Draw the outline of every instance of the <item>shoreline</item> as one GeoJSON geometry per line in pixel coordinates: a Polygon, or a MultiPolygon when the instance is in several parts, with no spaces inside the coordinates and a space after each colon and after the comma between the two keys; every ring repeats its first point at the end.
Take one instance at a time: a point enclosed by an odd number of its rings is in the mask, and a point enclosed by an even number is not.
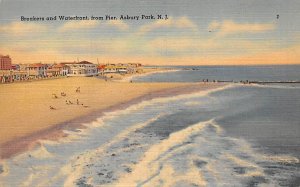
{"type": "MultiPolygon", "coordinates": [[[[147,69],[151,71],[147,71],[144,73],[138,74],[134,74],[124,77],[120,80],[115,80],[115,82],[130,82],[133,78],[138,77],[142,77],[154,74],[162,73],[173,72],[180,71],[182,70],[174,69],[170,69],[156,68],[154,69],[152,68],[147,69]]],[[[146,68],[145,70],[147,70],[146,68]]]]}
{"type": "Polygon", "coordinates": [[[161,98],[180,95],[185,94],[208,90],[221,87],[228,84],[212,83],[209,84],[205,83],[183,83],[173,87],[165,88],[154,91],[148,92],[136,97],[134,97],[127,101],[122,101],[110,106],[103,108],[95,110],[83,115],[79,115],[72,119],[64,121],[48,127],[17,138],[15,138],[0,145],[0,160],[4,160],[12,157],[34,148],[39,145],[39,140],[58,140],[67,136],[62,130],[76,130],[76,128],[88,128],[81,124],[93,121],[98,118],[103,116],[106,112],[110,112],[118,110],[122,110],[128,108],[129,106],[137,104],[143,101],[148,101],[155,98],[161,98]]]}

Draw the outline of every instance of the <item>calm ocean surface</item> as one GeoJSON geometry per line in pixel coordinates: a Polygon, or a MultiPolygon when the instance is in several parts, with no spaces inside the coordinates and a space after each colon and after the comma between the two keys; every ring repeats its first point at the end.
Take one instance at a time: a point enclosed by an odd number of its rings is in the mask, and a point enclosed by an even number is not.
{"type": "Polygon", "coordinates": [[[201,81],[204,79],[214,80],[231,81],[249,80],[250,81],[300,81],[300,65],[289,65],[283,66],[284,65],[280,66],[176,66],[171,67],[165,66],[165,68],[170,68],[175,69],[182,70],[180,73],[176,72],[164,73],[160,73],[147,76],[134,78],[133,80],[143,82],[196,82],[201,81]]]}
{"type": "MultiPolygon", "coordinates": [[[[74,131],[65,131],[70,136],[58,142],[52,141],[41,141],[41,147],[8,160],[2,164],[0,178],[0,186],[121,186],[214,186],[299,186],[300,182],[300,86],[296,84],[281,84],[251,85],[231,84],[222,88],[209,91],[163,98],[158,98],[133,105],[124,110],[110,112],[90,123],[86,124],[87,129],[78,129],[74,131]]],[[[153,74],[148,76],[134,78],[134,82],[197,82],[203,79],[228,80],[238,81],[243,80],[275,81],[300,80],[300,66],[265,66],[263,67],[178,67],[179,71],[153,74]]]]}

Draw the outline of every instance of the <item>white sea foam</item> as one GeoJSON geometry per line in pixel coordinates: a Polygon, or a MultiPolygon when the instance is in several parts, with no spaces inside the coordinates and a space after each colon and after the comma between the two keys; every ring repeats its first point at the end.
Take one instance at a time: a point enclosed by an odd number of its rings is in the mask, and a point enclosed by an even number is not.
{"type": "Polygon", "coordinates": [[[35,150],[30,152],[29,154],[36,159],[45,159],[54,157],[54,155],[47,150],[45,146],[42,145],[40,146],[36,149],[35,150]]]}
{"type": "Polygon", "coordinates": [[[64,186],[68,187],[69,186],[73,186],[75,182],[79,179],[83,172],[84,167],[90,163],[93,158],[96,158],[98,154],[99,155],[105,155],[105,151],[111,146],[116,143],[123,140],[124,138],[128,137],[129,134],[137,130],[146,126],[150,123],[156,120],[164,115],[165,114],[161,114],[143,123],[137,124],[128,128],[113,138],[113,140],[92,151],[85,152],[85,153],[80,155],[76,155],[70,160],[69,164],[68,164],[63,167],[55,178],[59,177],[60,176],[66,176],[66,178],[64,182],[64,186]]]}
{"type": "Polygon", "coordinates": [[[282,89],[299,89],[300,87],[300,83],[294,84],[283,84],[277,83],[279,84],[250,84],[246,86],[249,86],[263,88],[267,88],[282,89]]]}
{"type": "MultiPolygon", "coordinates": [[[[238,186],[245,185],[245,181],[258,180],[258,183],[269,185],[275,185],[274,180],[269,176],[265,175],[264,169],[256,163],[263,162],[272,162],[260,154],[253,150],[249,144],[243,140],[223,136],[223,132],[220,126],[213,120],[198,123],[180,131],[172,133],[168,138],[152,146],[143,154],[142,158],[133,168],[133,172],[123,174],[116,183],[112,184],[115,186],[121,186],[125,185],[132,186],[173,186],[182,184],[189,185],[203,186],[208,184],[214,186],[238,186]]],[[[289,157],[285,160],[295,160],[289,157]]],[[[277,164],[275,162],[271,164],[277,164]]]]}
{"type": "Polygon", "coordinates": [[[299,159],[295,157],[288,155],[268,155],[264,157],[267,159],[268,159],[281,163],[296,164],[297,164],[299,163],[299,159]]]}
{"type": "Polygon", "coordinates": [[[193,101],[189,101],[185,103],[183,103],[187,106],[193,106],[201,104],[199,103],[201,102],[193,101]]]}
{"type": "MultiPolygon", "coordinates": [[[[114,186],[121,186],[125,184],[130,186],[143,185],[149,182],[152,177],[158,174],[162,174],[160,180],[164,180],[167,184],[174,179],[174,171],[171,166],[166,166],[162,172],[161,162],[157,162],[159,158],[173,147],[177,145],[181,144],[189,138],[193,134],[195,134],[202,130],[208,122],[203,122],[205,123],[200,123],[189,127],[185,129],[175,133],[171,134],[168,139],[164,140],[160,143],[153,146],[144,154],[142,161],[140,161],[131,174],[126,174],[122,177],[119,180],[114,186]],[[171,173],[171,175],[164,175],[167,173],[171,173]]],[[[203,180],[201,183],[205,183],[203,180]]],[[[199,181],[199,177],[198,178],[199,181]]]]}
{"type": "Polygon", "coordinates": [[[120,80],[114,80],[117,82],[129,82],[134,78],[140,77],[144,77],[155,74],[167,73],[172,72],[183,71],[181,70],[172,69],[170,70],[166,70],[154,71],[141,74],[133,74],[129,76],[125,77],[120,80]]]}
{"type": "MultiPolygon", "coordinates": [[[[9,173],[9,168],[6,161],[2,160],[1,162],[0,160],[0,165],[2,173],[1,171],[0,176],[0,177],[3,176],[1,177],[8,175],[9,173]]],[[[0,179],[0,183],[1,185],[1,181],[0,179]]]]}

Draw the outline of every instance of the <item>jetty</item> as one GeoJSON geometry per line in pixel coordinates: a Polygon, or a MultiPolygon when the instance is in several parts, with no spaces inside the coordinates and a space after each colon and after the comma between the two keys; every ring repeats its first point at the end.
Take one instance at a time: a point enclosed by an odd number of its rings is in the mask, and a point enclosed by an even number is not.
{"type": "Polygon", "coordinates": [[[287,84],[300,83],[300,81],[249,81],[250,85],[251,83],[256,84],[287,84]]]}

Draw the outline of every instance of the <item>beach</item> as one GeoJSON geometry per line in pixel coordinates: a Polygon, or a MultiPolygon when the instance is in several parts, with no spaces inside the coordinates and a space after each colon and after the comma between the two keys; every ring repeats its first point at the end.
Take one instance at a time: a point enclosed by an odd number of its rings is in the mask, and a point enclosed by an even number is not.
{"type": "MultiPolygon", "coordinates": [[[[178,93],[192,91],[211,87],[207,84],[195,87],[195,85],[201,83],[125,83],[106,81],[92,77],[83,77],[75,78],[66,78],[51,80],[46,80],[13,84],[0,85],[0,98],[6,98],[1,101],[0,118],[1,129],[0,133],[1,157],[3,158],[8,157],[29,147],[34,140],[47,138],[54,139],[64,136],[62,130],[66,128],[75,128],[76,124],[81,126],[83,117],[87,121],[92,120],[93,117],[98,117],[102,112],[128,106],[132,102],[137,102],[143,99],[157,97],[164,95],[170,95],[178,93]],[[76,92],[76,88],[80,88],[80,92],[76,92]],[[62,91],[66,96],[61,95],[62,91]]],[[[212,88],[217,86],[215,83],[212,88]]]]}

